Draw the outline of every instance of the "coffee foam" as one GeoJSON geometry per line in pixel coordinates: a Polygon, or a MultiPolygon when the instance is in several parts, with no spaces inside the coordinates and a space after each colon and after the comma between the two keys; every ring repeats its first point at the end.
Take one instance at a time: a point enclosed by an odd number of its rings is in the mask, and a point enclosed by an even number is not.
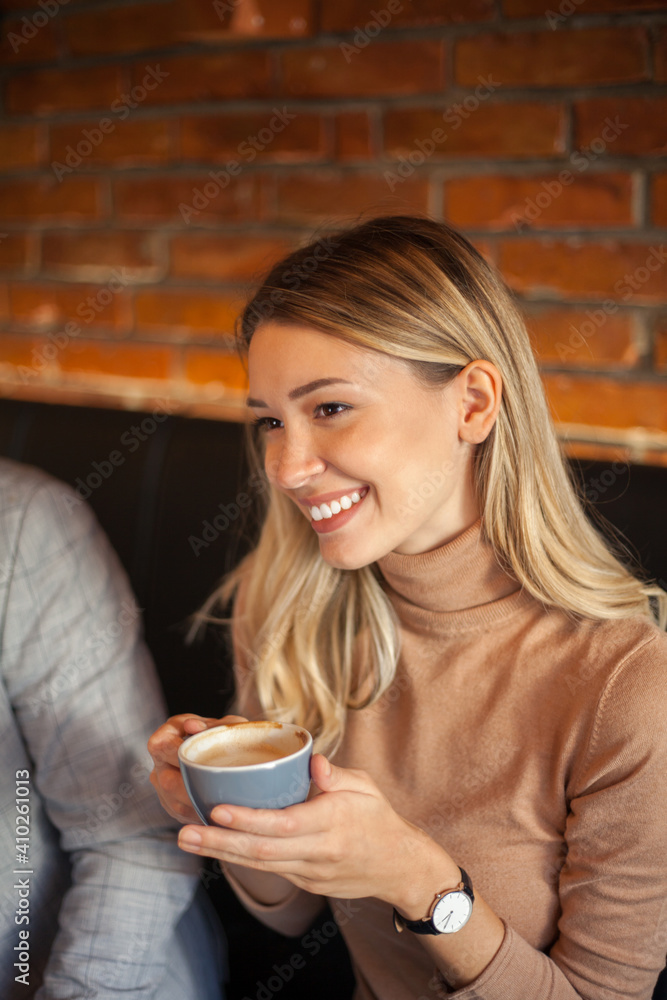
{"type": "Polygon", "coordinates": [[[187,761],[209,767],[230,767],[253,766],[277,760],[296,753],[308,743],[308,735],[305,730],[290,728],[276,722],[260,721],[234,724],[198,734],[185,743],[182,753],[187,761]]]}

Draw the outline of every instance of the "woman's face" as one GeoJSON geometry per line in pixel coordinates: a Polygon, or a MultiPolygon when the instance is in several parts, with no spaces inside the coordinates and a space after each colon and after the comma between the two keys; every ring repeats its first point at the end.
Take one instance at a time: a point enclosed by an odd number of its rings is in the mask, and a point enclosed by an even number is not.
{"type": "Polygon", "coordinates": [[[249,350],[249,402],[264,437],[266,473],[271,483],[292,500],[317,533],[322,557],[334,567],[352,569],[368,565],[391,551],[417,554],[437,547],[469,527],[478,517],[471,476],[472,447],[459,433],[465,408],[460,375],[444,388],[425,388],[406,363],[306,327],[267,322],[254,333],[249,350]]]}

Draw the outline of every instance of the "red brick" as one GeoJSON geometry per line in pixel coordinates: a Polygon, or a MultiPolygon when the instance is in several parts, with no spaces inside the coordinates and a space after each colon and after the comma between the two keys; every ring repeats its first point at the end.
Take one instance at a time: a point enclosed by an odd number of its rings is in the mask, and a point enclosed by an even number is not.
{"type": "Polygon", "coordinates": [[[130,5],[90,10],[69,14],[64,20],[66,38],[70,52],[76,56],[134,52],[171,46],[181,40],[183,28],[178,19],[176,7],[173,3],[135,3],[130,5]]]}
{"type": "Polygon", "coordinates": [[[545,374],[543,379],[554,418],[558,423],[617,428],[644,428],[650,430],[667,431],[667,382],[660,384],[648,381],[617,381],[610,378],[545,374]]]}
{"type": "Polygon", "coordinates": [[[655,225],[660,227],[667,228],[667,173],[655,175],[652,181],[652,218],[655,225]]]}
{"type": "Polygon", "coordinates": [[[294,248],[294,243],[282,238],[270,236],[255,236],[245,233],[231,235],[194,232],[173,237],[171,243],[171,275],[180,278],[205,278],[223,282],[250,282],[260,278],[272,264],[279,260],[294,248]]]}
{"type": "Polygon", "coordinates": [[[20,233],[0,233],[0,267],[3,271],[10,270],[20,270],[28,266],[30,254],[30,242],[29,235],[20,233]]]}
{"type": "Polygon", "coordinates": [[[51,275],[73,281],[104,281],[110,279],[118,269],[135,280],[155,280],[162,269],[161,263],[160,234],[131,231],[105,230],[97,231],[83,230],[77,231],[65,230],[45,233],[42,240],[42,264],[44,271],[51,275]]]}
{"type": "Polygon", "coordinates": [[[24,382],[39,375],[39,369],[44,366],[35,367],[36,356],[48,341],[25,335],[15,335],[4,332],[0,338],[0,378],[3,374],[3,369],[8,368],[13,377],[24,382]],[[12,369],[19,369],[19,371],[12,371],[12,369]]]}
{"type": "Polygon", "coordinates": [[[215,162],[235,161],[241,167],[256,160],[291,163],[323,158],[327,151],[323,120],[320,116],[277,107],[266,112],[189,117],[180,121],[180,151],[183,158],[215,162]]]}
{"type": "Polygon", "coordinates": [[[428,211],[428,182],[421,179],[409,179],[397,186],[393,195],[383,175],[343,174],[332,171],[309,171],[308,173],[276,178],[275,182],[277,186],[275,216],[280,221],[304,221],[339,219],[351,220],[361,216],[389,213],[402,214],[428,211]]]}
{"type": "Polygon", "coordinates": [[[244,298],[237,294],[212,292],[206,289],[175,290],[158,287],[139,291],[135,298],[135,313],[137,328],[145,334],[166,334],[179,339],[221,337],[231,337],[234,332],[234,323],[244,303],[244,298]]]}
{"type": "Polygon", "coordinates": [[[284,92],[289,96],[315,98],[366,96],[400,96],[442,91],[444,83],[444,51],[441,41],[403,41],[373,44],[357,55],[349,53],[339,45],[284,50],[282,54],[284,92]]]}
{"type": "Polygon", "coordinates": [[[111,287],[85,284],[53,284],[25,282],[13,282],[10,286],[10,306],[12,316],[15,322],[34,329],[51,329],[62,328],[71,320],[81,328],[96,327],[123,329],[127,327],[129,318],[127,291],[112,291],[119,286],[117,280],[111,287]]]}
{"type": "MultiPolygon", "coordinates": [[[[2,38],[0,44],[0,59],[3,64],[8,65],[55,60],[58,56],[59,52],[53,21],[36,28],[32,20],[37,10],[30,13],[3,23],[2,28],[2,38]]],[[[39,11],[39,21],[44,12],[39,11]]]]}
{"type": "Polygon", "coordinates": [[[446,218],[454,224],[465,228],[514,229],[521,231],[532,228],[572,227],[576,228],[632,225],[632,175],[621,173],[598,173],[578,176],[569,170],[559,174],[543,175],[537,177],[487,176],[453,179],[445,184],[446,218]]]}
{"type": "Polygon", "coordinates": [[[116,181],[114,187],[114,199],[117,215],[123,219],[176,221],[181,224],[198,226],[225,221],[246,221],[256,217],[258,208],[257,193],[257,179],[253,176],[234,178],[226,184],[226,175],[214,182],[208,173],[188,176],[166,176],[138,179],[126,178],[116,181]],[[199,205],[206,203],[205,208],[193,212],[193,199],[197,198],[197,190],[203,198],[199,205]],[[212,197],[204,196],[203,191],[209,185],[215,186],[216,192],[209,188],[212,197]]]}
{"type": "Polygon", "coordinates": [[[590,148],[595,153],[594,140],[604,138],[605,123],[609,121],[616,123],[617,127],[628,126],[608,141],[608,151],[614,155],[640,155],[667,152],[667,131],[664,124],[667,117],[667,97],[649,98],[615,98],[596,98],[586,101],[579,101],[574,103],[575,125],[575,143],[578,148],[590,148]]]}
{"type": "MultiPolygon", "coordinates": [[[[643,0],[639,3],[635,0],[579,0],[573,0],[577,8],[575,14],[585,15],[596,13],[626,12],[636,13],[638,8],[643,11],[664,10],[664,0],[643,0]]],[[[513,17],[545,16],[549,10],[554,14],[553,27],[557,27],[568,22],[571,15],[567,14],[560,14],[559,9],[561,5],[558,0],[551,4],[545,4],[545,0],[503,0],[503,13],[508,16],[513,17]]]]}
{"type": "Polygon", "coordinates": [[[440,110],[433,108],[389,110],[385,118],[385,150],[391,156],[405,156],[418,151],[417,141],[425,143],[437,136],[433,157],[438,158],[453,156],[480,156],[486,158],[522,158],[561,155],[565,149],[565,111],[561,104],[534,102],[512,103],[479,103],[469,111],[459,101],[440,110]],[[444,131],[446,137],[441,141],[436,130],[444,131]]]}
{"type": "Polygon", "coordinates": [[[0,125],[0,170],[13,170],[28,167],[38,166],[44,160],[41,127],[30,124],[0,125]]]}
{"type": "Polygon", "coordinates": [[[627,313],[617,312],[601,317],[595,314],[595,310],[568,310],[553,308],[528,312],[525,317],[532,344],[540,364],[554,364],[559,367],[583,367],[593,369],[613,367],[628,368],[635,366],[641,358],[633,337],[633,320],[627,313]]]}
{"type": "Polygon", "coordinates": [[[383,22],[387,15],[391,15],[391,21],[385,26],[390,30],[397,28],[483,21],[492,19],[495,13],[495,5],[493,0],[413,0],[409,3],[400,2],[398,11],[392,14],[385,1],[372,6],[367,0],[338,0],[334,3],[324,1],[321,6],[321,26],[324,31],[339,32],[360,30],[371,36],[379,22],[372,12],[384,11],[383,22]],[[367,24],[371,29],[369,33],[365,31],[367,24]]]}
{"type": "Polygon", "coordinates": [[[169,122],[164,121],[137,119],[121,120],[112,116],[83,123],[79,122],[51,126],[51,158],[66,168],[68,155],[72,163],[80,158],[82,167],[92,164],[113,164],[127,167],[157,164],[170,159],[171,143],[169,122]],[[100,127],[100,122],[104,123],[105,132],[100,127]]]}
{"type": "Polygon", "coordinates": [[[663,320],[659,326],[655,333],[654,348],[654,362],[656,367],[662,371],[667,371],[667,320],[663,320]]]}
{"type": "Polygon", "coordinates": [[[185,351],[185,376],[188,381],[200,385],[219,384],[221,388],[237,392],[246,392],[248,384],[246,371],[239,357],[234,354],[227,354],[219,351],[203,350],[190,348],[185,351]]]}
{"type": "Polygon", "coordinates": [[[113,66],[99,66],[64,70],[50,69],[19,73],[10,78],[7,85],[7,107],[10,112],[21,113],[50,113],[54,111],[64,111],[68,112],[100,108],[107,111],[119,95],[121,89],[120,68],[113,66]]]}
{"type": "Polygon", "coordinates": [[[500,268],[511,287],[532,297],[554,294],[565,299],[594,297],[627,302],[631,304],[653,304],[665,301],[665,279],[667,259],[667,245],[610,241],[603,243],[583,243],[579,240],[559,241],[558,240],[509,240],[500,245],[500,268]],[[651,271],[647,266],[647,261],[656,269],[651,271]],[[665,261],[660,260],[664,253],[665,261]]]}
{"type": "Polygon", "coordinates": [[[456,44],[454,66],[457,83],[474,87],[479,79],[490,76],[505,86],[577,86],[608,83],[637,82],[647,78],[646,62],[647,46],[646,31],[641,28],[623,26],[561,31],[536,31],[516,33],[488,34],[462,39],[456,44]]]}
{"type": "MultiPolygon", "coordinates": [[[[265,50],[249,50],[159,58],[160,72],[169,74],[155,89],[147,93],[143,105],[169,104],[238,98],[243,99],[270,97],[272,93],[270,58],[265,50]]],[[[132,84],[139,86],[146,73],[146,65],[143,61],[132,66],[132,84]]]]}
{"type": "Polygon", "coordinates": [[[210,0],[180,0],[179,8],[181,16],[187,25],[186,38],[213,42],[220,41],[234,42],[239,38],[298,38],[312,33],[314,29],[311,0],[263,0],[255,0],[251,3],[221,3],[216,10],[210,0]]]}
{"type": "Polygon", "coordinates": [[[374,151],[368,114],[364,112],[344,112],[336,116],[335,123],[335,154],[338,160],[367,159],[373,155],[374,151]]]}
{"type": "Polygon", "coordinates": [[[655,65],[655,80],[658,82],[667,82],[667,26],[656,30],[655,55],[654,59],[655,65]]]}
{"type": "Polygon", "coordinates": [[[81,178],[76,177],[66,178],[59,183],[54,177],[49,179],[7,181],[0,184],[0,216],[14,220],[22,219],[40,221],[76,221],[99,218],[102,214],[98,184],[97,180],[89,177],[81,178]]]}
{"type": "Polygon", "coordinates": [[[170,376],[173,355],[170,348],[138,344],[107,344],[90,341],[71,341],[69,345],[61,351],[58,357],[58,364],[63,372],[88,374],[98,376],[117,376],[130,379],[135,378],[166,379],[170,376]]]}

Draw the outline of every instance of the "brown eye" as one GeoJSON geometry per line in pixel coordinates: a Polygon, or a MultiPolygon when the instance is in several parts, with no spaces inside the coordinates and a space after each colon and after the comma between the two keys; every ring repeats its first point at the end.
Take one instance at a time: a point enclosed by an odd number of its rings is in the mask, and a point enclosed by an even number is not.
{"type": "Polygon", "coordinates": [[[281,422],[275,418],[267,417],[258,417],[253,422],[254,427],[261,432],[265,432],[276,429],[282,426],[281,422]]]}

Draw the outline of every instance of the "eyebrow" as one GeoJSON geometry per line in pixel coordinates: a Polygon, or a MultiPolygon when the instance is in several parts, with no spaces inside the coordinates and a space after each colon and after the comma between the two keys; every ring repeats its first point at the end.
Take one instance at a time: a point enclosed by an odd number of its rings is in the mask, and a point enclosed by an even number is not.
{"type": "MultiPolygon", "coordinates": [[[[291,390],[288,394],[289,400],[297,400],[320,388],[336,384],[345,384],[349,385],[354,384],[347,380],[336,378],[321,378],[313,381],[291,390]]],[[[268,408],[267,404],[263,401],[248,397],[246,403],[248,407],[257,408],[268,408]]]]}

